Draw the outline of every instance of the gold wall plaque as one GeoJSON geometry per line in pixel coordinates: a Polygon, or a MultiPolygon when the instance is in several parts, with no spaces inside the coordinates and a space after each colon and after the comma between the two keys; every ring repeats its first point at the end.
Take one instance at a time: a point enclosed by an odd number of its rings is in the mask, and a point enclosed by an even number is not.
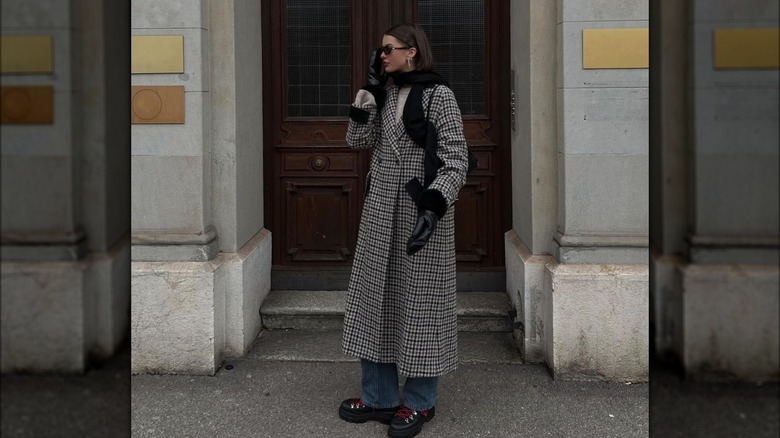
{"type": "Polygon", "coordinates": [[[649,67],[649,28],[621,28],[619,29],[583,29],[582,37],[583,69],[637,69],[649,67]]]}
{"type": "Polygon", "coordinates": [[[731,28],[727,29],[714,29],[713,34],[713,63],[715,69],[778,69],[780,65],[780,28],[731,28]]]}
{"type": "Polygon", "coordinates": [[[183,35],[160,35],[158,36],[131,36],[131,73],[138,74],[171,73],[184,73],[183,50],[183,35]]]}
{"type": "Polygon", "coordinates": [[[131,123],[136,124],[180,124],[184,123],[184,86],[131,86],[131,123]]]}
{"type": "Polygon", "coordinates": [[[52,51],[52,37],[48,35],[5,35],[0,38],[0,71],[4,74],[34,74],[51,73],[53,70],[52,51]]]}
{"type": "Polygon", "coordinates": [[[0,123],[5,124],[53,124],[53,86],[2,86],[0,89],[0,123]]]}

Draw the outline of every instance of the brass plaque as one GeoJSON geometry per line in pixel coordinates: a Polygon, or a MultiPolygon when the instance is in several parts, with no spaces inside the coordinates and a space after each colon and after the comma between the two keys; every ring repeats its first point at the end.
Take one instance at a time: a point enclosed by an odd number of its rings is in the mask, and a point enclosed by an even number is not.
{"type": "Polygon", "coordinates": [[[184,86],[131,86],[131,123],[136,124],[184,124],[184,86]]]}
{"type": "Polygon", "coordinates": [[[53,86],[2,86],[0,89],[0,109],[1,107],[0,123],[5,124],[53,124],[53,86]]]}
{"type": "Polygon", "coordinates": [[[158,36],[131,36],[131,73],[138,74],[173,73],[184,73],[183,48],[183,35],[160,35],[158,36]]]}
{"type": "Polygon", "coordinates": [[[780,65],[780,50],[778,41],[780,37],[780,28],[730,28],[728,29],[714,29],[713,34],[713,66],[717,69],[778,69],[780,65]]]}
{"type": "Polygon", "coordinates": [[[637,69],[649,67],[649,28],[621,28],[619,29],[583,29],[582,36],[583,69],[637,69]]]}
{"type": "Polygon", "coordinates": [[[35,35],[15,36],[7,35],[0,37],[0,71],[4,74],[34,74],[51,73],[53,70],[52,51],[52,37],[48,35],[35,35]]]}

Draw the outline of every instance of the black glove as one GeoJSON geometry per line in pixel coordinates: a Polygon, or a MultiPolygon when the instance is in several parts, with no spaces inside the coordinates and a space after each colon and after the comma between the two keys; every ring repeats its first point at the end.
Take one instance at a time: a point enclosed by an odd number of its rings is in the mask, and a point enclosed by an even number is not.
{"type": "Polygon", "coordinates": [[[418,252],[428,242],[436,227],[439,217],[433,211],[427,210],[419,210],[417,222],[407,243],[406,254],[411,256],[418,252]]]}
{"type": "Polygon", "coordinates": [[[387,80],[387,76],[384,70],[383,61],[381,58],[382,50],[381,48],[371,52],[370,56],[368,74],[368,84],[380,87],[385,87],[387,80]]]}
{"type": "Polygon", "coordinates": [[[418,189],[423,188],[415,177],[408,183],[406,187],[418,209],[418,218],[414,229],[407,243],[407,255],[411,256],[417,252],[428,242],[436,227],[438,220],[445,215],[448,209],[447,203],[441,192],[435,189],[425,189],[421,191],[416,190],[415,185],[418,189]]]}

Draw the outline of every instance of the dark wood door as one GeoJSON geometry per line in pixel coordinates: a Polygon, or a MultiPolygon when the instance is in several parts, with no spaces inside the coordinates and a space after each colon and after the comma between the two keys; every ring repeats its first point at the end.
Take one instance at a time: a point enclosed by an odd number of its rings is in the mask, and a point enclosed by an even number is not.
{"type": "Polygon", "coordinates": [[[275,270],[322,271],[348,269],[352,262],[362,204],[364,181],[368,168],[369,151],[350,151],[345,142],[349,105],[364,82],[368,53],[381,42],[382,32],[393,23],[407,21],[420,22],[431,40],[438,71],[450,82],[461,107],[467,140],[480,161],[480,167],[469,176],[456,205],[456,245],[459,270],[503,270],[503,234],[510,226],[508,108],[508,2],[493,0],[446,1],[412,0],[267,0],[263,2],[264,104],[264,169],[266,225],[273,234],[273,264],[275,270]]]}

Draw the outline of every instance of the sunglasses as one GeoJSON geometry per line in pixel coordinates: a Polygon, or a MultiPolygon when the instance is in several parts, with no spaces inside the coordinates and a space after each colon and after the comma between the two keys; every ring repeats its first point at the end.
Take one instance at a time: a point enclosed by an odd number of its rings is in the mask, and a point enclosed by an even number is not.
{"type": "Polygon", "coordinates": [[[391,54],[393,50],[400,49],[408,49],[411,47],[395,47],[389,44],[382,47],[381,48],[382,52],[386,55],[390,55],[391,54]]]}

